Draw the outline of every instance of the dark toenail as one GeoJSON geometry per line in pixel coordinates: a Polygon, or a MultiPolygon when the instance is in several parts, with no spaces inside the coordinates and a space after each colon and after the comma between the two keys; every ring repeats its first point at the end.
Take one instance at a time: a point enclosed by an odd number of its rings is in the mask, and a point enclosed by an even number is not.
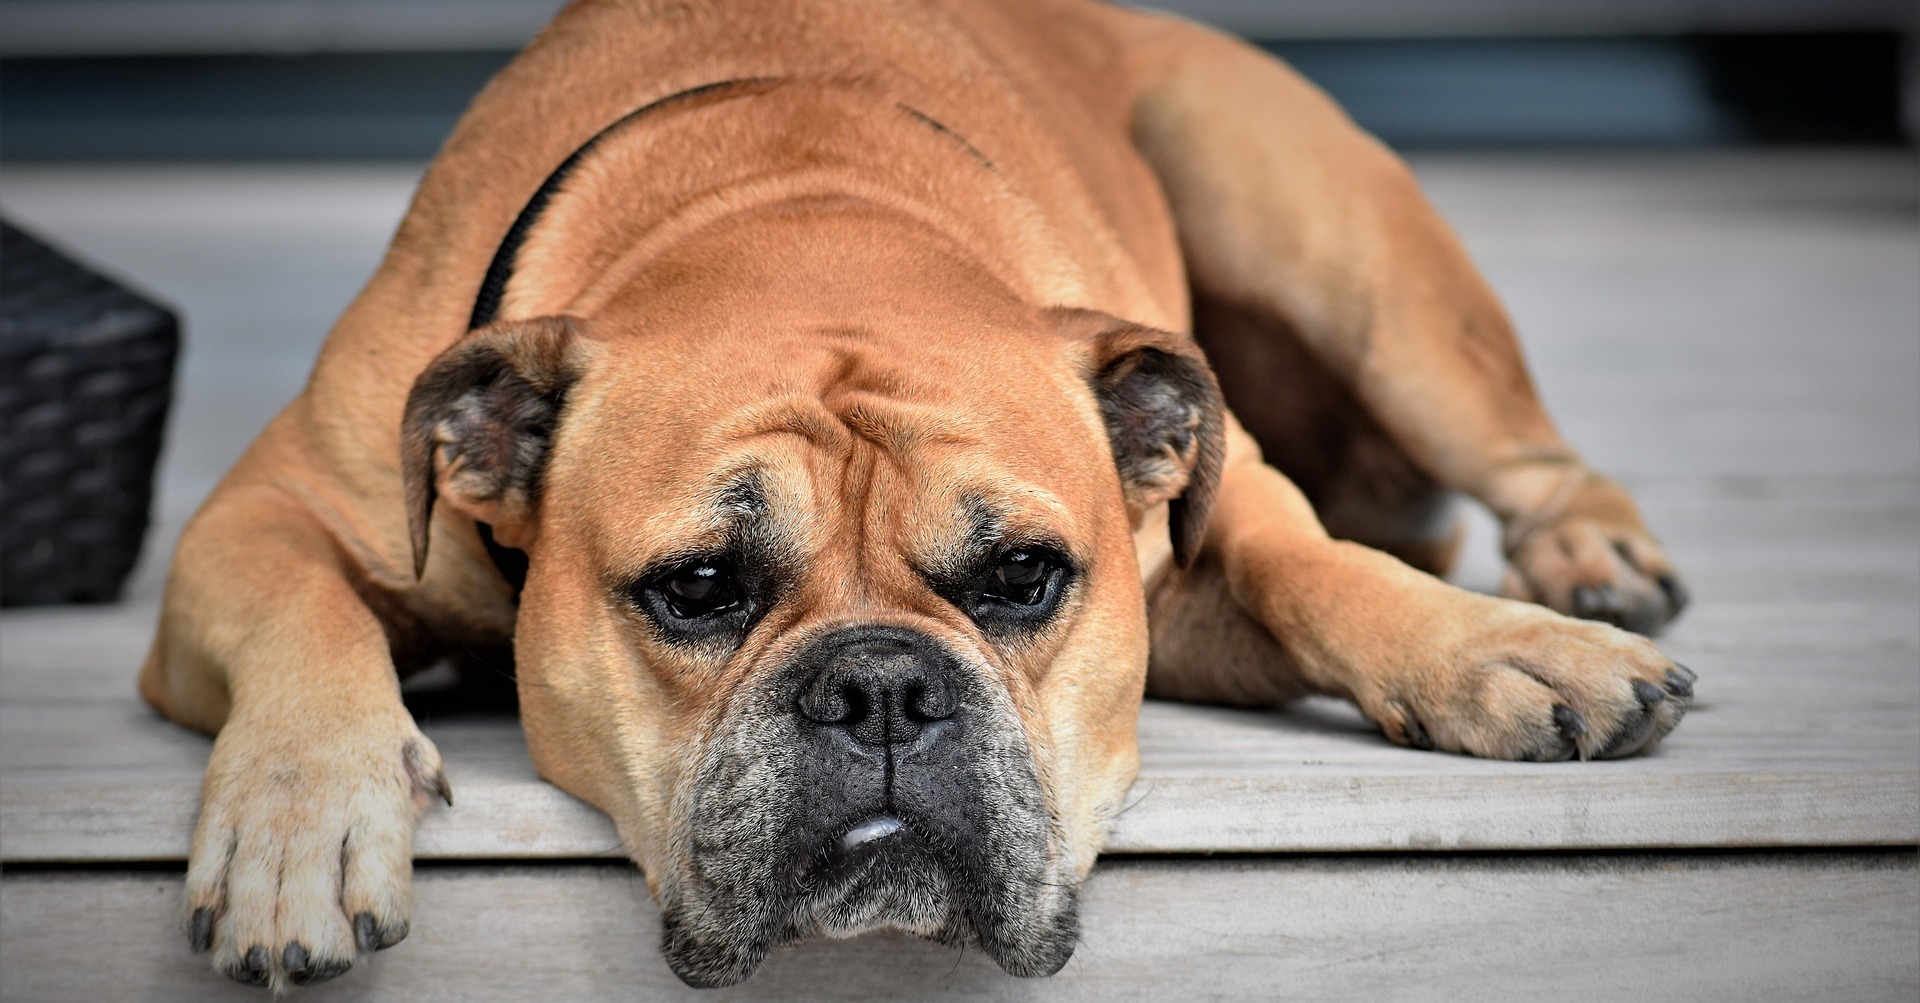
{"type": "Polygon", "coordinates": [[[303,972],[290,972],[289,977],[294,984],[301,986],[309,986],[332,979],[344,973],[351,968],[352,961],[337,959],[318,958],[312,960],[303,972]]]}
{"type": "Polygon", "coordinates": [[[370,912],[361,912],[354,919],[354,929],[356,945],[363,953],[386,949],[405,939],[409,931],[409,925],[404,921],[391,926],[382,926],[370,912]]]}
{"type": "MultiPolygon", "coordinates": [[[[1618,733],[1612,737],[1598,755],[1603,759],[1612,758],[1632,752],[1641,748],[1657,726],[1658,718],[1650,712],[1630,717],[1618,733]]],[[[1641,684],[1636,683],[1636,694],[1641,684]]]]}
{"type": "Polygon", "coordinates": [[[271,973],[271,959],[268,949],[261,945],[255,945],[248,950],[240,964],[227,969],[226,974],[235,980],[250,985],[263,986],[269,984],[271,973]]]}
{"type": "Polygon", "coordinates": [[[189,938],[192,951],[197,954],[210,950],[212,938],[214,917],[211,909],[207,907],[200,907],[193,912],[190,923],[189,938]]]}
{"type": "Polygon", "coordinates": [[[269,981],[269,973],[265,971],[255,971],[246,967],[242,964],[227,968],[224,973],[236,982],[252,986],[266,986],[269,981]]]}
{"type": "Polygon", "coordinates": [[[1552,711],[1553,720],[1557,726],[1563,733],[1572,738],[1577,738],[1585,735],[1588,730],[1588,726],[1583,716],[1571,708],[1564,705],[1555,705],[1552,711]]]}
{"type": "Polygon", "coordinates": [[[1645,709],[1651,709],[1665,698],[1665,692],[1658,687],[1643,680],[1633,680],[1632,687],[1635,696],[1645,709]]]}
{"type": "Polygon", "coordinates": [[[1691,697],[1694,691],[1691,681],[1683,676],[1678,671],[1668,670],[1665,675],[1667,689],[1674,694],[1681,697],[1691,697]]]}
{"type": "Polygon", "coordinates": [[[1674,575],[1668,574],[1658,576],[1657,583],[1669,602],[1671,616],[1677,615],[1686,607],[1690,600],[1690,595],[1687,589],[1674,575]]]}
{"type": "Polygon", "coordinates": [[[307,952],[303,945],[296,941],[288,943],[283,952],[282,963],[283,969],[291,975],[302,972],[307,966],[308,960],[307,952]]]}
{"type": "Polygon", "coordinates": [[[1434,744],[1422,725],[1418,720],[1410,715],[1403,715],[1403,733],[1407,743],[1410,747],[1431,752],[1434,748],[1434,744]]]}
{"type": "Polygon", "coordinates": [[[1673,670],[1682,676],[1690,685],[1697,681],[1697,674],[1687,666],[1681,663],[1675,662],[1673,670]]]}

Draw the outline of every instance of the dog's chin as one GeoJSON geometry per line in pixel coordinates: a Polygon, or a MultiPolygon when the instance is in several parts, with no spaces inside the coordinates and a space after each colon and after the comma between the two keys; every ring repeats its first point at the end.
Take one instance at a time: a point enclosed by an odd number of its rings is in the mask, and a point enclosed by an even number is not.
{"type": "Polygon", "coordinates": [[[690,917],[685,909],[670,909],[664,918],[663,952],[673,972],[696,989],[733,986],[753,976],[775,945],[824,937],[845,938],[871,932],[900,932],[950,946],[973,946],[987,954],[1009,974],[1028,977],[1051,975],[1065,965],[1077,940],[1077,912],[1072,888],[1029,904],[1054,913],[1043,917],[1031,908],[1010,923],[1002,914],[1005,897],[960,882],[925,839],[898,819],[881,815],[855,825],[796,867],[798,878],[789,894],[766,896],[756,922],[713,923],[714,917],[690,917]]]}

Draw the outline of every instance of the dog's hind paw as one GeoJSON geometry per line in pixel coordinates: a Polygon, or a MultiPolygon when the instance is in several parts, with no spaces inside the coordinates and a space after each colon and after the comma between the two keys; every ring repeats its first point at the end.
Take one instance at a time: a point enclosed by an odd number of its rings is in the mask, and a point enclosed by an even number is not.
{"type": "Polygon", "coordinates": [[[1644,635],[1653,635],[1679,615],[1688,602],[1688,592],[1663,549],[1642,524],[1635,507],[1620,487],[1596,475],[1585,475],[1568,500],[1554,505],[1548,518],[1510,520],[1505,532],[1509,564],[1501,592],[1506,597],[1540,604],[1575,617],[1605,622],[1644,635]]]}
{"type": "Polygon", "coordinates": [[[325,730],[234,719],[219,733],[210,762],[188,868],[184,905],[186,933],[193,951],[209,954],[215,970],[245,984],[281,989],[318,983],[347,972],[358,954],[390,947],[406,936],[410,918],[412,833],[419,813],[434,798],[451,801],[437,751],[403,713],[379,725],[360,721],[325,730]]]}

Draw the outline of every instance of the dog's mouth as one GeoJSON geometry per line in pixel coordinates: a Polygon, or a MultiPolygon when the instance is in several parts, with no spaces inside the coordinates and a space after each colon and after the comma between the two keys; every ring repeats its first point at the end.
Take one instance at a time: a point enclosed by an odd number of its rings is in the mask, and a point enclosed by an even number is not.
{"type": "Polygon", "coordinates": [[[802,873],[786,926],[775,939],[782,941],[800,940],[815,936],[844,937],[875,929],[892,929],[947,943],[972,942],[971,919],[954,890],[953,868],[941,860],[935,843],[894,815],[880,814],[858,821],[824,843],[802,873]]]}
{"type": "Polygon", "coordinates": [[[905,933],[945,945],[977,947],[1013,976],[1045,976],[1064,966],[1077,940],[1077,897],[1073,874],[1055,874],[1043,845],[997,859],[992,851],[969,846],[917,819],[880,811],[853,820],[765,872],[773,879],[749,888],[714,885],[710,878],[738,869],[743,857],[722,853],[694,862],[692,880],[663,902],[663,953],[673,971],[689,985],[702,988],[733,986],[751,977],[775,946],[822,937],[842,938],[880,930],[905,933]]]}
{"type": "MultiPolygon", "coordinates": [[[[1006,693],[978,674],[955,670],[946,676],[940,717],[917,725],[907,718],[887,724],[878,741],[862,732],[873,719],[811,713],[796,704],[789,687],[769,686],[737,708],[709,745],[689,791],[683,851],[660,883],[664,955],[676,974],[692,986],[734,985],[753,975],[773,947],[787,942],[889,929],[949,945],[978,947],[1012,975],[1049,975],[1064,965],[1077,939],[1077,872],[1049,808],[1027,739],[1006,693]]],[[[883,692],[866,701],[873,707],[898,706],[883,692]]]]}

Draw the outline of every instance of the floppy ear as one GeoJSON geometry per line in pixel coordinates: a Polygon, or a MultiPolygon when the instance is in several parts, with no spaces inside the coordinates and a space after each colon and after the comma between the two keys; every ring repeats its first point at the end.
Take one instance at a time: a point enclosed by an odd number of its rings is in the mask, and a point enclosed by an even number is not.
{"type": "Polygon", "coordinates": [[[1051,312],[1063,333],[1087,346],[1090,357],[1088,377],[1098,400],[1130,513],[1137,515],[1162,502],[1169,503],[1169,527],[1175,560],[1183,567],[1190,564],[1199,551],[1218,486],[1225,453],[1223,400],[1211,368],[1191,337],[1128,322],[1097,311],[1060,308],[1051,312]]]}
{"type": "Polygon", "coordinates": [[[401,433],[403,477],[415,576],[423,575],[428,549],[431,512],[437,496],[444,496],[454,508],[492,527],[505,544],[521,538],[531,522],[553,432],[578,369],[582,334],[572,317],[550,317],[496,323],[471,333],[437,357],[415,381],[407,398],[401,433]]]}

